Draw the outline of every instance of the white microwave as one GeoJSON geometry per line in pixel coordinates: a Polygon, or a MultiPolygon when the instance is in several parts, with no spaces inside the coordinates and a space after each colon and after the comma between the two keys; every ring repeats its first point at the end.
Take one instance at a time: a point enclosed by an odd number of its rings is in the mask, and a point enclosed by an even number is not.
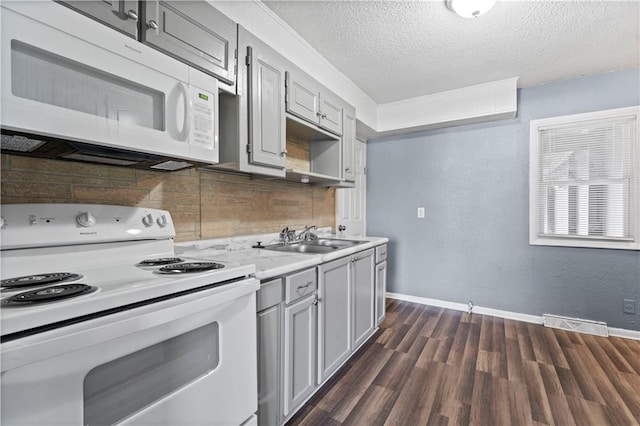
{"type": "Polygon", "coordinates": [[[218,83],[216,79],[54,2],[3,1],[1,11],[1,104],[2,152],[166,170],[174,170],[198,164],[214,164],[218,162],[218,83]]]}

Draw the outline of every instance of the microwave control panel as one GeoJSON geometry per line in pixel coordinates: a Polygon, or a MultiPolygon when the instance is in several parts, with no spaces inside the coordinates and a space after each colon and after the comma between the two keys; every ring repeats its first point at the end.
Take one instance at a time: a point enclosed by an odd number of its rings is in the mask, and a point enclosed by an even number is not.
{"type": "Polygon", "coordinates": [[[193,86],[190,87],[193,110],[192,119],[191,142],[207,149],[215,149],[215,122],[214,118],[215,110],[215,95],[193,86]]]}

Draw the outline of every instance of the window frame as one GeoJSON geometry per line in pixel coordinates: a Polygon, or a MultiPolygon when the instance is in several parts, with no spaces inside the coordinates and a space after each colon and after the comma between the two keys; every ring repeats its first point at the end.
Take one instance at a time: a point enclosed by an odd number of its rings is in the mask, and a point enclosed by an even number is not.
{"type": "Polygon", "coordinates": [[[636,250],[640,250],[640,106],[627,107],[579,114],[532,120],[530,122],[529,182],[529,245],[572,247],[636,250]],[[635,115],[634,144],[634,158],[632,162],[634,173],[632,185],[635,189],[635,205],[631,206],[630,228],[634,239],[625,241],[596,237],[541,235],[539,211],[539,183],[540,164],[539,159],[539,141],[540,129],[551,127],[574,124],[585,121],[609,119],[635,115]]]}

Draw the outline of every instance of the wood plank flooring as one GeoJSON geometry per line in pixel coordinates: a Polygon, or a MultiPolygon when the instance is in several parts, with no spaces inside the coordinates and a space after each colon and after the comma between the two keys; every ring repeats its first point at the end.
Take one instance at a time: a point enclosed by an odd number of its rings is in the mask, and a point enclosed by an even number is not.
{"type": "Polygon", "coordinates": [[[472,314],[388,299],[386,318],[378,333],[289,421],[288,425],[578,425],[640,425],[640,341],[612,337],[606,338],[546,328],[539,325],[476,314],[472,314]]]}

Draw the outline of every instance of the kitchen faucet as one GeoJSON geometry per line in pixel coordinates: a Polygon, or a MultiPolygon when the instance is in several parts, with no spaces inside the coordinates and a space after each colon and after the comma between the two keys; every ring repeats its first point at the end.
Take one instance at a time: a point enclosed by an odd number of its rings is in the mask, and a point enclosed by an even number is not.
{"type": "Polygon", "coordinates": [[[296,235],[296,231],[295,230],[291,230],[290,231],[288,227],[286,227],[280,232],[279,237],[279,239],[280,243],[287,244],[288,244],[295,239],[296,235]]]}
{"type": "Polygon", "coordinates": [[[319,237],[314,233],[312,231],[317,229],[316,225],[312,225],[310,226],[306,226],[304,230],[300,232],[296,238],[298,240],[302,240],[306,241],[311,240],[315,240],[319,237]]]}

